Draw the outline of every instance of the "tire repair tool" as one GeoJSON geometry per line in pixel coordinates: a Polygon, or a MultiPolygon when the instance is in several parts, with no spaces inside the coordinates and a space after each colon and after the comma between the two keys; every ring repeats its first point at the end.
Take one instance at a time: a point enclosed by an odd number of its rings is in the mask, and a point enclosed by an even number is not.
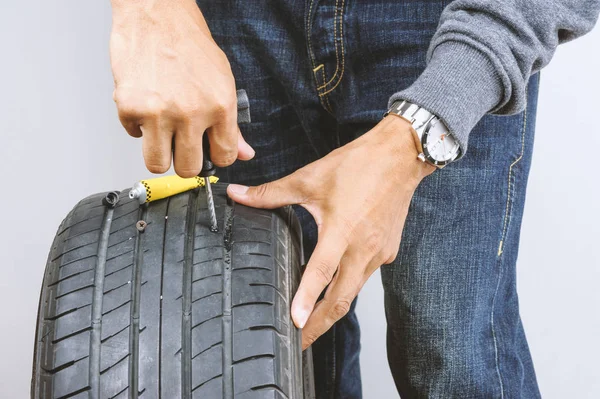
{"type": "MultiPolygon", "coordinates": [[[[191,178],[182,178],[176,175],[166,176],[144,180],[135,183],[129,193],[129,198],[138,200],[140,204],[146,203],[172,196],[193,189],[204,186],[206,190],[208,208],[211,221],[210,229],[214,232],[218,231],[217,221],[211,183],[215,183],[219,180],[215,175],[216,169],[210,158],[210,149],[207,135],[203,134],[203,164],[201,172],[198,176],[191,178]]],[[[244,89],[237,90],[238,119],[238,123],[250,123],[249,99],[244,89]]]]}
{"type": "Polygon", "coordinates": [[[210,229],[213,232],[218,232],[218,227],[216,213],[210,180],[210,176],[214,176],[216,169],[210,158],[210,146],[207,133],[203,134],[203,164],[202,169],[199,175],[200,177],[204,177],[207,201],[211,224],[210,229]]]}

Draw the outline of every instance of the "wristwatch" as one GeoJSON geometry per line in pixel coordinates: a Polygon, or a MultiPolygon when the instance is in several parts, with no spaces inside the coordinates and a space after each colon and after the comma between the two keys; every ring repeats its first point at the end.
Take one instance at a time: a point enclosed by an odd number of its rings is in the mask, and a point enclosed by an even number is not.
{"type": "Polygon", "coordinates": [[[397,116],[409,122],[413,127],[416,134],[415,141],[419,154],[417,159],[428,163],[440,169],[458,158],[461,153],[460,145],[440,118],[424,108],[416,104],[403,100],[399,100],[394,102],[389,110],[384,116],[392,114],[397,116]]]}

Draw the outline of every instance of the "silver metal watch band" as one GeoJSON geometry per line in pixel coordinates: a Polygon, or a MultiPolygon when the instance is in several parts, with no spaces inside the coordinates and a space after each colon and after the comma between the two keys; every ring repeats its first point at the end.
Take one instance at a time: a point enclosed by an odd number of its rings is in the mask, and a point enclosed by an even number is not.
{"type": "Polygon", "coordinates": [[[397,101],[392,104],[392,106],[385,115],[392,113],[404,119],[410,123],[418,134],[420,139],[422,135],[424,127],[433,120],[438,120],[439,118],[430,112],[416,104],[405,101],[397,101]]]}
{"type": "Polygon", "coordinates": [[[449,161],[438,161],[429,158],[428,153],[423,148],[424,144],[423,136],[427,134],[428,129],[437,124],[443,123],[440,118],[426,109],[418,105],[405,100],[394,101],[391,107],[384,116],[392,114],[405,120],[411,124],[417,136],[415,141],[419,152],[418,157],[421,161],[426,162],[438,168],[441,168],[458,157],[460,152],[459,148],[449,161]]]}

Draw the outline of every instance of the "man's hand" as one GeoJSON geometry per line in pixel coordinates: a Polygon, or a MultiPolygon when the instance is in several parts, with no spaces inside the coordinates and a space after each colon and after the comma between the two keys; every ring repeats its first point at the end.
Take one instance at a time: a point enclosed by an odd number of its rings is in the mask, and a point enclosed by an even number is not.
{"type": "Polygon", "coordinates": [[[336,322],[347,313],[353,300],[372,273],[383,264],[390,264],[396,257],[407,212],[414,191],[422,179],[434,171],[433,167],[418,160],[416,148],[409,123],[395,116],[388,116],[373,129],[356,140],[332,152],[323,158],[282,179],[255,187],[232,185],[228,186],[228,193],[232,199],[245,205],[262,208],[274,208],[292,204],[298,204],[309,210],[318,225],[318,242],[314,252],[308,263],[292,305],[292,318],[298,327],[303,328],[303,349],[307,348],[336,322]],[[323,299],[317,304],[318,297],[329,284],[323,299]]]}
{"type": "Polygon", "coordinates": [[[150,1],[112,0],[113,12],[113,24],[110,43],[111,62],[115,83],[114,99],[117,105],[120,120],[129,134],[134,137],[143,137],[143,152],[147,168],[154,173],[165,173],[171,165],[172,153],[176,173],[183,177],[192,177],[198,174],[202,167],[202,136],[205,130],[209,135],[212,161],[218,166],[228,166],[237,159],[248,160],[254,156],[254,151],[243,139],[237,126],[237,105],[235,84],[228,60],[212,38],[203,16],[193,0],[156,0],[150,1]]]}

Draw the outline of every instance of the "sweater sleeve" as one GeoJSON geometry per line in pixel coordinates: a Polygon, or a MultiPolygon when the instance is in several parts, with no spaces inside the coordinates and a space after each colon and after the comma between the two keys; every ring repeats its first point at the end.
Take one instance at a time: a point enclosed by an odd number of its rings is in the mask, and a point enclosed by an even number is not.
{"type": "MultiPolygon", "coordinates": [[[[389,104],[398,99],[408,100],[424,107],[441,118],[459,142],[464,154],[467,149],[470,131],[486,113],[509,115],[522,111],[526,104],[526,89],[529,77],[549,63],[558,45],[584,35],[592,29],[600,11],[600,0],[455,0],[443,10],[437,30],[432,39],[427,54],[427,67],[417,80],[409,87],[392,95],[389,104]]],[[[600,47],[589,51],[599,51],[600,47]]]]}

